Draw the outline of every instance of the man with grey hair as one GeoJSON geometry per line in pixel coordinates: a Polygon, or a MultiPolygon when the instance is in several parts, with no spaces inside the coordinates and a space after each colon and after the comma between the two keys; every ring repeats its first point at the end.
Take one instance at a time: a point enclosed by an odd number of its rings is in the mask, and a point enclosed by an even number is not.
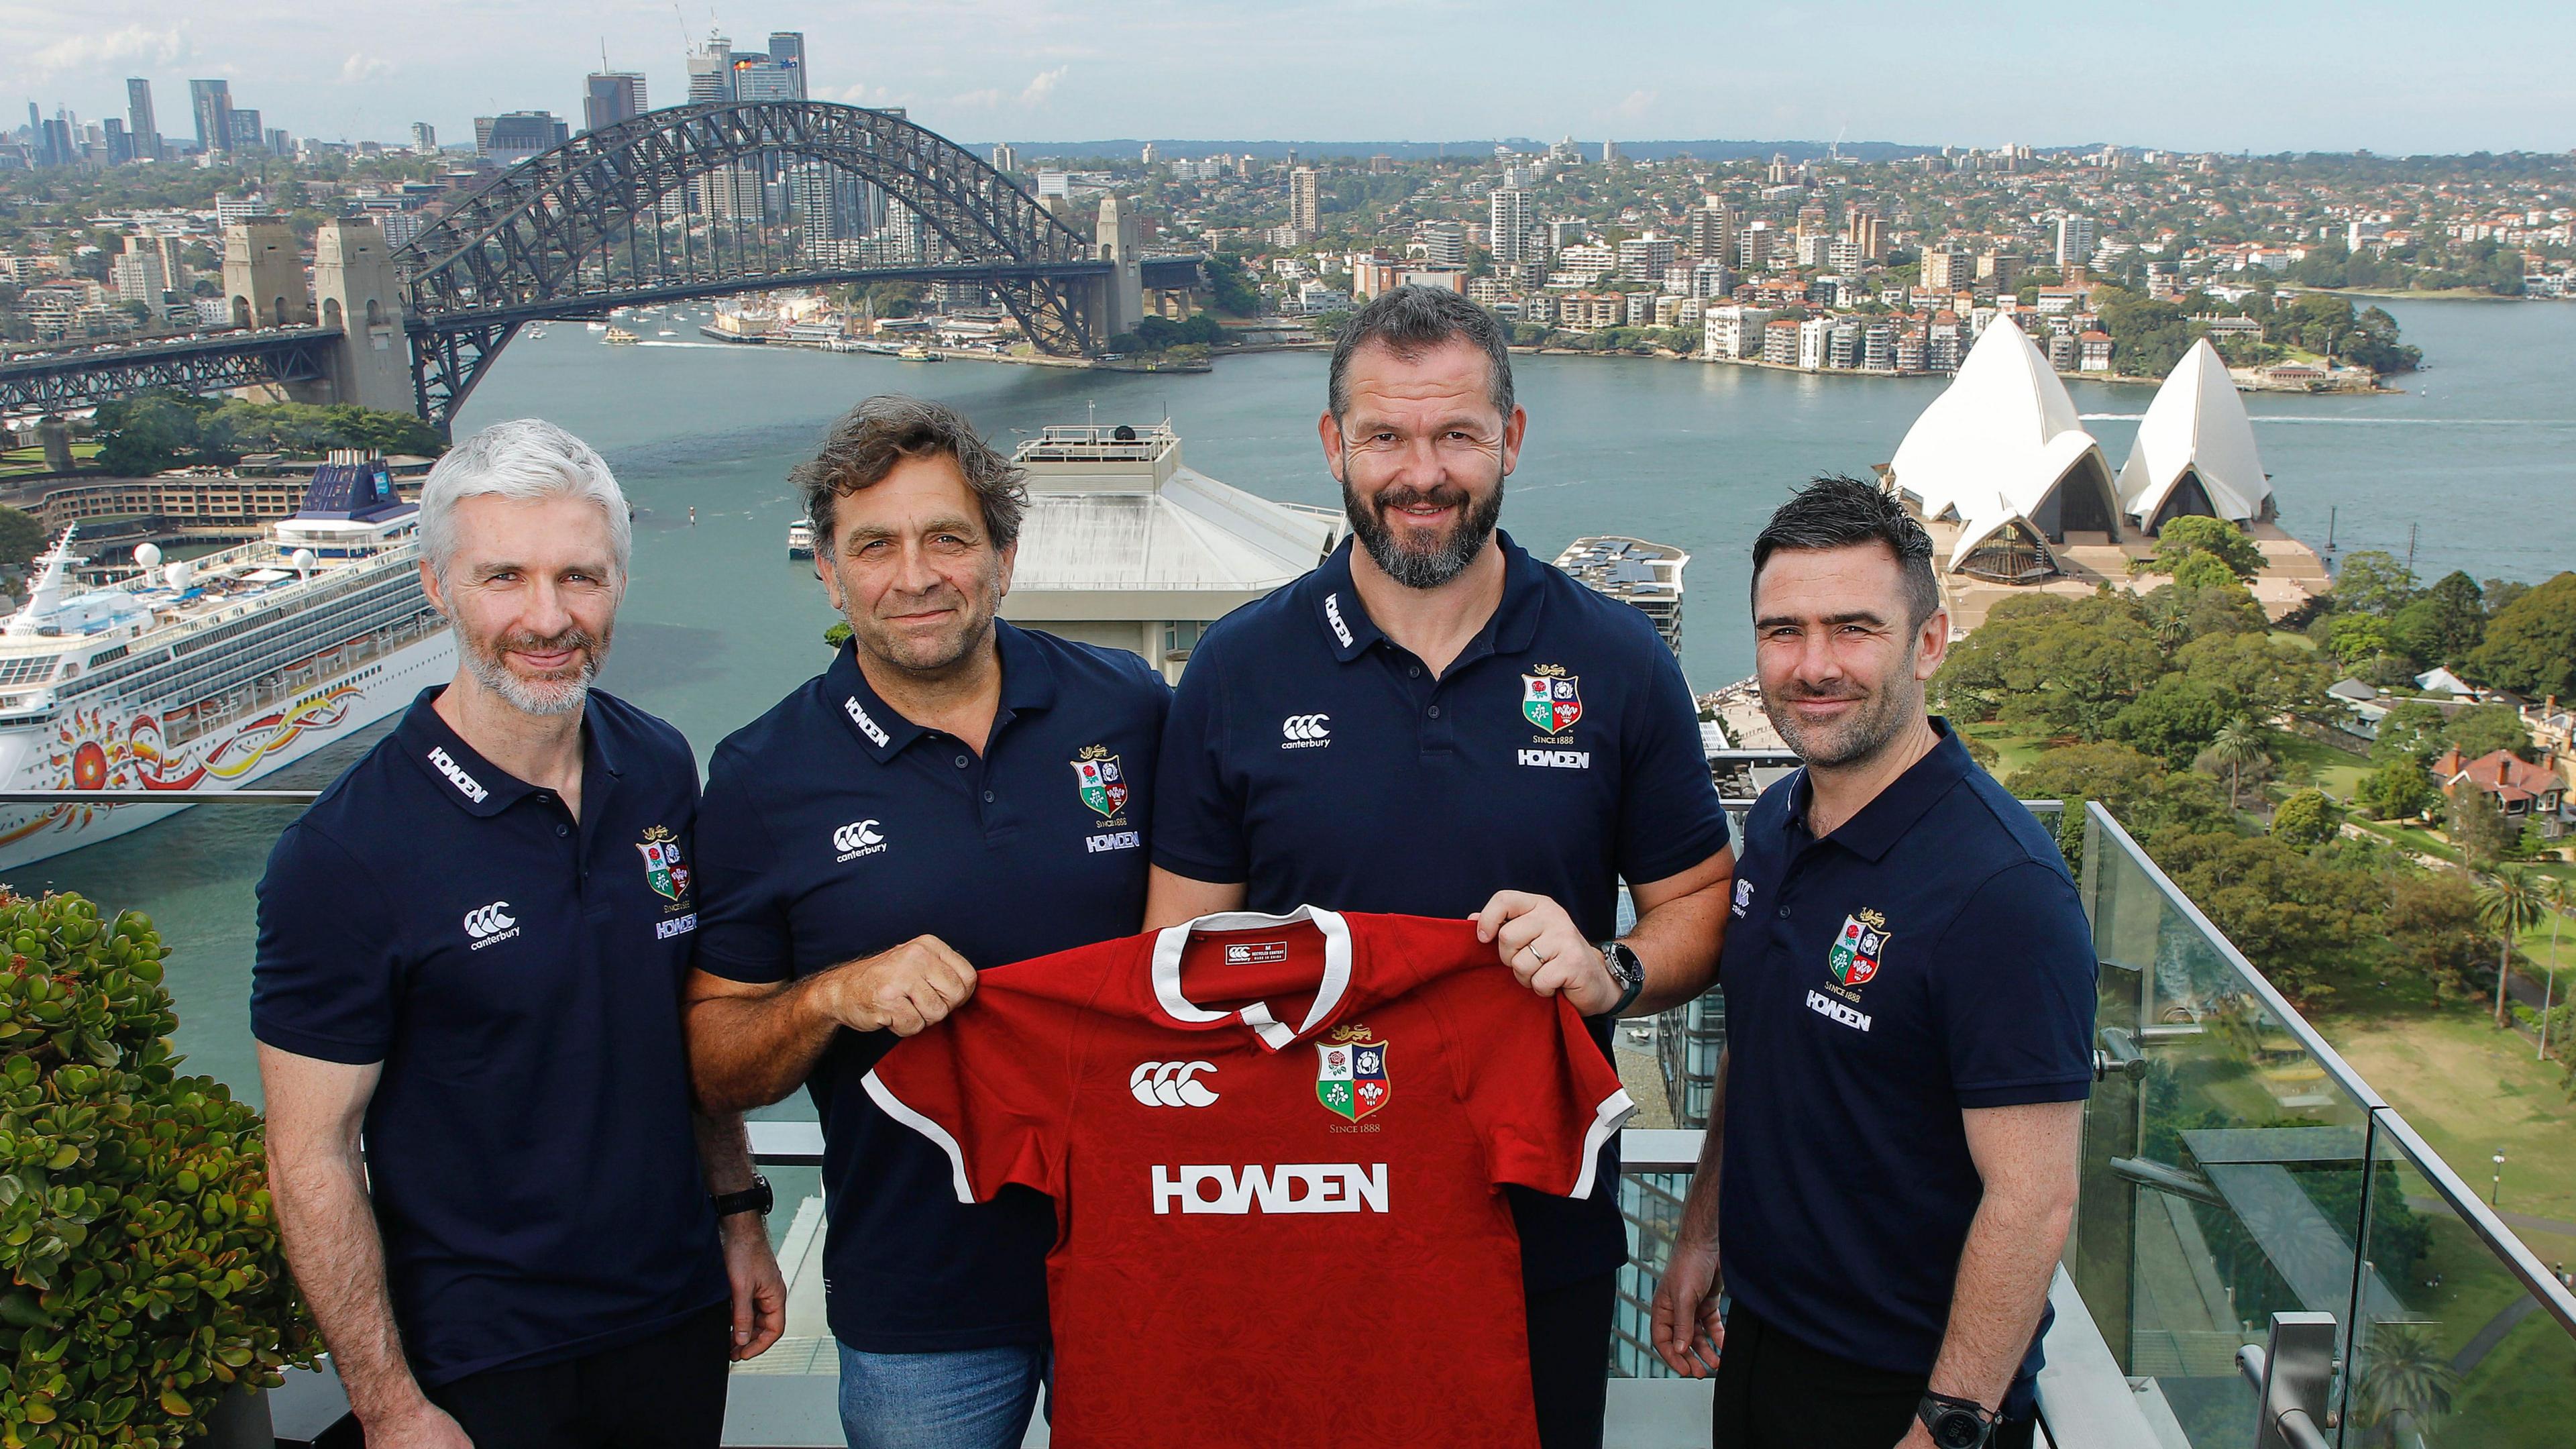
{"type": "Polygon", "coordinates": [[[864,1079],[893,1043],[945,1018],[974,992],[977,971],[1134,933],[1142,923],[1155,754],[1170,691],[1136,654],[1020,629],[996,617],[1010,585],[1027,500],[1020,473],[951,408],[906,396],[876,396],[857,405],[792,475],[814,534],[819,580],[852,633],[826,669],[716,750],[699,819],[703,927],[688,1019],[698,1091],[711,1106],[745,1109],[809,1088],[824,1127],[827,1313],[839,1347],[843,1428],[853,1449],[1001,1449],[1021,1443],[1048,1363],[1044,1260],[1056,1232],[1050,1201],[1017,1187],[982,1205],[959,1204],[946,1157],[870,1098],[864,1079]]]}
{"type": "Polygon", "coordinates": [[[678,999],[696,940],[691,843],[698,781],[688,743],[670,726],[594,688],[625,585],[630,537],[623,493],[595,451],[554,425],[523,419],[490,427],[441,458],[423,489],[418,533],[424,589],[453,626],[461,665],[280,835],[261,883],[251,1010],[267,1107],[271,1183],[288,1258],[370,1445],[452,1449],[583,1444],[711,1449],[720,1441],[728,1362],[762,1352],[783,1326],[784,1291],[762,1221],[768,1191],[752,1172],[740,1117],[694,1115],[678,999]]]}
{"type": "MultiPolygon", "coordinates": [[[[1223,619],[1204,635],[1178,690],[1164,744],[1147,926],[1159,928],[1221,910],[1285,911],[1303,903],[1338,910],[1476,918],[1503,966],[1534,993],[1566,996],[1587,1018],[1606,1058],[1614,1019],[1658,1011],[1703,991],[1715,967],[1731,865],[1727,824],[1700,746],[1695,709],[1675,659],[1644,616],[1534,559],[1495,527],[1525,431],[1499,321],[1457,293],[1408,285],[1385,293],[1353,316],[1334,351],[1318,436],[1355,535],[1310,575],[1223,619]],[[1637,919],[1624,938],[1616,931],[1620,882],[1627,882],[1637,919]]],[[[1535,1424],[1547,1449],[1600,1444],[1616,1273],[1627,1251],[1613,1186],[1572,1202],[1516,1187],[1535,1424]]],[[[1618,1182],[1614,1133],[1595,1180],[1618,1182]]]]}

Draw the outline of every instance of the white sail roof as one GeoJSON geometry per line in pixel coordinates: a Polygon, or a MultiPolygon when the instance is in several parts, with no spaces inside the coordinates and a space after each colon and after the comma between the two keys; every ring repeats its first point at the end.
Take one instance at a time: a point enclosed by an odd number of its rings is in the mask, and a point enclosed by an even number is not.
{"type": "Polygon", "coordinates": [[[2153,526],[2187,476],[2196,475],[2217,516],[2240,523],[2263,517],[2270,490],[2244,405],[2214,347],[2200,338],[2159,389],[2142,420],[2130,454],[2117,479],[2122,511],[2142,525],[2153,526]]]}
{"type": "Polygon", "coordinates": [[[1997,317],[1975,344],[1948,387],[1914,422],[1888,468],[1895,487],[1915,497],[1925,518],[1954,517],[1963,524],[1995,514],[1998,496],[2013,517],[2036,518],[2051,495],[2088,454],[2099,455],[2099,443],[2082,427],[2070,395],[2038,349],[2009,317],[1997,317]]]}

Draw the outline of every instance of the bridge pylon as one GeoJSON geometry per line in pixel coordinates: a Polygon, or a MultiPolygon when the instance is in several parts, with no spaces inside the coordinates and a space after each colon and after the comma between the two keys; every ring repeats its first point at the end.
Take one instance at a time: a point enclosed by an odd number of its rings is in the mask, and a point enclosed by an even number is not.
{"type": "Polygon", "coordinates": [[[324,221],[317,230],[313,274],[322,325],[341,328],[341,336],[331,343],[330,374],[333,401],[388,411],[411,412],[415,405],[410,348],[403,326],[402,286],[381,228],[373,219],[339,218],[324,221]]]}

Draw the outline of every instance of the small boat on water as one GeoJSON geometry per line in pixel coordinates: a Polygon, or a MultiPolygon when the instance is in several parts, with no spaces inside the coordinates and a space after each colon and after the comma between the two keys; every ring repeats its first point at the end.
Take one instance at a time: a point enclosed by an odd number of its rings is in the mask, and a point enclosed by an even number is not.
{"type": "Polygon", "coordinates": [[[903,348],[896,354],[901,360],[919,362],[937,362],[942,360],[941,355],[923,346],[917,344],[903,348]]]}
{"type": "Polygon", "coordinates": [[[799,521],[790,525],[787,534],[786,555],[792,559],[815,557],[813,533],[809,522],[799,521]]]}
{"type": "Polygon", "coordinates": [[[676,329],[665,327],[658,330],[657,335],[661,337],[672,337],[678,335],[676,329]]]}
{"type": "Polygon", "coordinates": [[[587,330],[593,332],[604,332],[609,324],[604,321],[592,320],[585,324],[587,330]]]}
{"type": "Polygon", "coordinates": [[[611,325],[606,330],[603,340],[607,345],[634,345],[640,340],[636,333],[623,327],[611,325]]]}

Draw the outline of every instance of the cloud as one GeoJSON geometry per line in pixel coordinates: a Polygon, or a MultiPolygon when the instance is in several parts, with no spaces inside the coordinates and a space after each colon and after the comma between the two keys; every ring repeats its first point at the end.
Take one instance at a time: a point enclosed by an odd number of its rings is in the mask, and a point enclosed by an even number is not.
{"type": "Polygon", "coordinates": [[[186,50],[180,33],[176,28],[156,30],[137,24],[106,32],[69,35],[35,51],[29,61],[38,73],[52,73],[143,61],[166,65],[176,62],[186,50]]]}
{"type": "Polygon", "coordinates": [[[815,99],[857,106],[882,107],[895,104],[897,99],[890,87],[871,86],[863,82],[856,82],[848,85],[815,87],[810,94],[815,99]]]}
{"type": "Polygon", "coordinates": [[[343,84],[354,85],[367,83],[391,75],[395,68],[389,61],[359,53],[351,53],[343,63],[340,70],[340,79],[343,84]]]}
{"type": "Polygon", "coordinates": [[[1035,75],[1019,95],[1019,104],[1025,107],[1034,107],[1045,103],[1069,71],[1069,66],[1059,66],[1035,75]]]}
{"type": "Polygon", "coordinates": [[[1612,115],[1625,120],[1641,119],[1653,105],[1659,95],[1657,91],[1640,89],[1631,92],[1612,108],[1612,115]]]}
{"type": "Polygon", "coordinates": [[[993,88],[984,88],[958,94],[950,98],[948,104],[959,107],[988,109],[999,105],[1002,99],[1001,91],[993,88]]]}

